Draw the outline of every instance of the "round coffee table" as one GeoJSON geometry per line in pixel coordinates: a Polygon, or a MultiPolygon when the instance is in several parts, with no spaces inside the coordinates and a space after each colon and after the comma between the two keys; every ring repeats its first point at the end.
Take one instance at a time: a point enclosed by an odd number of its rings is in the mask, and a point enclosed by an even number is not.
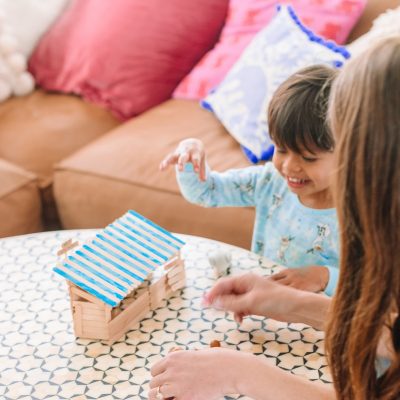
{"type": "MultiPolygon", "coordinates": [[[[0,240],[0,398],[5,400],[58,399],[147,399],[151,365],[166,354],[171,347],[201,348],[208,347],[212,340],[217,339],[223,346],[253,353],[292,373],[305,376],[310,379],[330,383],[331,379],[324,354],[323,333],[302,324],[288,324],[258,317],[246,318],[241,326],[237,325],[230,314],[201,307],[202,294],[213,285],[216,279],[208,260],[209,253],[216,250],[230,251],[232,255],[231,273],[236,274],[248,271],[268,275],[280,268],[269,261],[248,251],[219,242],[203,238],[184,235],[179,235],[186,243],[182,251],[187,271],[187,287],[162,302],[161,307],[148,313],[144,319],[112,346],[102,341],[74,338],[70,306],[66,282],[52,271],[57,259],[55,255],[61,243],[70,238],[82,241],[95,234],[95,230],[78,230],[39,233],[0,240]]],[[[230,396],[226,399],[237,398],[245,399],[244,396],[230,396]]]]}

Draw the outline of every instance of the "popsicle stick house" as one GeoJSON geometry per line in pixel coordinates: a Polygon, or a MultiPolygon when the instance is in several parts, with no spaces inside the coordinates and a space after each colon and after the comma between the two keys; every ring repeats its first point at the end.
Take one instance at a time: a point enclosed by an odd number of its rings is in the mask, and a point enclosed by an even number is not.
{"type": "Polygon", "coordinates": [[[157,308],[162,300],[171,293],[185,286],[185,275],[184,264],[180,256],[180,249],[185,243],[177,237],[134,211],[128,211],[126,214],[109,225],[92,239],[79,246],[71,240],[66,242],[57,254],[65,256],[53,270],[66,278],[69,288],[75,335],[82,338],[103,339],[111,341],[117,340],[152,309],[157,308]]]}

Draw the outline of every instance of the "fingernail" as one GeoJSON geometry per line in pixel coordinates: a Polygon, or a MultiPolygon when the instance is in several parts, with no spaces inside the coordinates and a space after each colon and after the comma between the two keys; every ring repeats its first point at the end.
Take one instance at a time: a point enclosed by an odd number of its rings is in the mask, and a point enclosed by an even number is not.
{"type": "Polygon", "coordinates": [[[207,294],[204,294],[202,298],[202,303],[201,301],[202,306],[208,307],[211,304],[207,294]]]}
{"type": "Polygon", "coordinates": [[[211,304],[211,306],[215,308],[215,309],[222,310],[223,310],[223,306],[222,301],[218,298],[214,300],[211,304]]]}

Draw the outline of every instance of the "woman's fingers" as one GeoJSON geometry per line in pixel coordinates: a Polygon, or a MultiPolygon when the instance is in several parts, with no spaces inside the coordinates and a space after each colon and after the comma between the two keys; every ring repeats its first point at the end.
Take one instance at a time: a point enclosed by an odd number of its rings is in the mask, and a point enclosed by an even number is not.
{"type": "Polygon", "coordinates": [[[239,324],[241,324],[243,321],[243,317],[244,319],[245,315],[244,313],[234,313],[234,320],[239,324]]]}
{"type": "Polygon", "coordinates": [[[173,393],[172,386],[167,384],[162,385],[154,387],[149,391],[148,396],[149,400],[159,400],[159,394],[166,400],[175,398],[174,397],[175,393],[173,393]]]}
{"type": "Polygon", "coordinates": [[[270,276],[270,279],[276,281],[280,281],[278,280],[285,279],[287,276],[286,271],[283,271],[276,273],[270,276]]]}
{"type": "Polygon", "coordinates": [[[257,280],[262,278],[252,273],[246,273],[248,274],[239,275],[231,277],[220,278],[214,286],[209,292],[204,295],[204,305],[211,305],[215,300],[218,297],[226,295],[237,295],[244,294],[250,291],[254,285],[257,280]]]}
{"type": "Polygon", "coordinates": [[[157,375],[153,377],[149,383],[149,386],[152,390],[152,388],[156,388],[162,385],[166,382],[165,379],[164,373],[157,375]]]}
{"type": "Polygon", "coordinates": [[[289,277],[285,277],[285,278],[277,280],[277,284],[278,283],[282,285],[290,286],[293,282],[289,277]]]}
{"type": "Polygon", "coordinates": [[[153,377],[149,383],[149,389],[150,387],[149,395],[149,399],[159,399],[161,393],[164,399],[172,399],[176,394],[173,390],[173,382],[170,381],[174,379],[167,371],[167,369],[170,365],[170,356],[167,356],[152,366],[150,372],[153,377]]]}
{"type": "Polygon", "coordinates": [[[167,356],[156,363],[151,367],[150,372],[153,377],[159,376],[161,374],[166,371],[167,367],[167,356]]]}
{"type": "Polygon", "coordinates": [[[156,400],[157,396],[157,389],[155,388],[151,389],[150,389],[148,393],[148,400],[156,400]]]}
{"type": "Polygon", "coordinates": [[[204,296],[203,301],[204,305],[208,306],[212,304],[216,298],[223,295],[234,293],[235,283],[237,279],[236,277],[229,277],[227,278],[223,278],[219,279],[212,289],[207,293],[204,296]]]}
{"type": "Polygon", "coordinates": [[[239,315],[239,320],[243,319],[240,316],[243,315],[244,311],[248,309],[248,296],[244,295],[238,295],[235,294],[231,295],[223,295],[216,298],[212,304],[213,307],[220,310],[230,311],[235,313],[239,315]]]}

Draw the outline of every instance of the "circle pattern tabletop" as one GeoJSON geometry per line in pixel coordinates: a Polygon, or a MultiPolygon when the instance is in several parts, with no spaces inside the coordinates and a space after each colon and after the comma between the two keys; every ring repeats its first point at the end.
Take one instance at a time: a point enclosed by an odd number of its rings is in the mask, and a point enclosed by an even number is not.
{"type": "MultiPolygon", "coordinates": [[[[267,260],[243,249],[199,237],[179,235],[186,243],[182,251],[185,262],[187,278],[186,287],[165,300],[159,308],[149,312],[144,319],[118,341],[110,345],[103,341],[75,338],[72,326],[72,319],[66,282],[51,270],[57,261],[56,253],[61,243],[70,238],[82,241],[94,235],[94,230],[77,230],[39,233],[0,240],[0,398],[6,400],[46,399],[50,400],[69,399],[77,400],[96,399],[147,399],[148,385],[151,365],[168,353],[169,349],[176,346],[193,349],[207,348],[212,340],[219,340],[222,346],[256,354],[292,373],[305,376],[310,379],[330,383],[331,379],[324,354],[323,333],[302,324],[289,324],[258,317],[247,317],[240,327],[228,313],[202,307],[201,300],[204,292],[216,281],[207,256],[214,251],[228,251],[232,254],[231,273],[236,274],[251,271],[265,275],[269,275],[280,268],[267,260]]],[[[227,399],[238,398],[245,400],[245,396],[228,396],[227,399]]]]}

